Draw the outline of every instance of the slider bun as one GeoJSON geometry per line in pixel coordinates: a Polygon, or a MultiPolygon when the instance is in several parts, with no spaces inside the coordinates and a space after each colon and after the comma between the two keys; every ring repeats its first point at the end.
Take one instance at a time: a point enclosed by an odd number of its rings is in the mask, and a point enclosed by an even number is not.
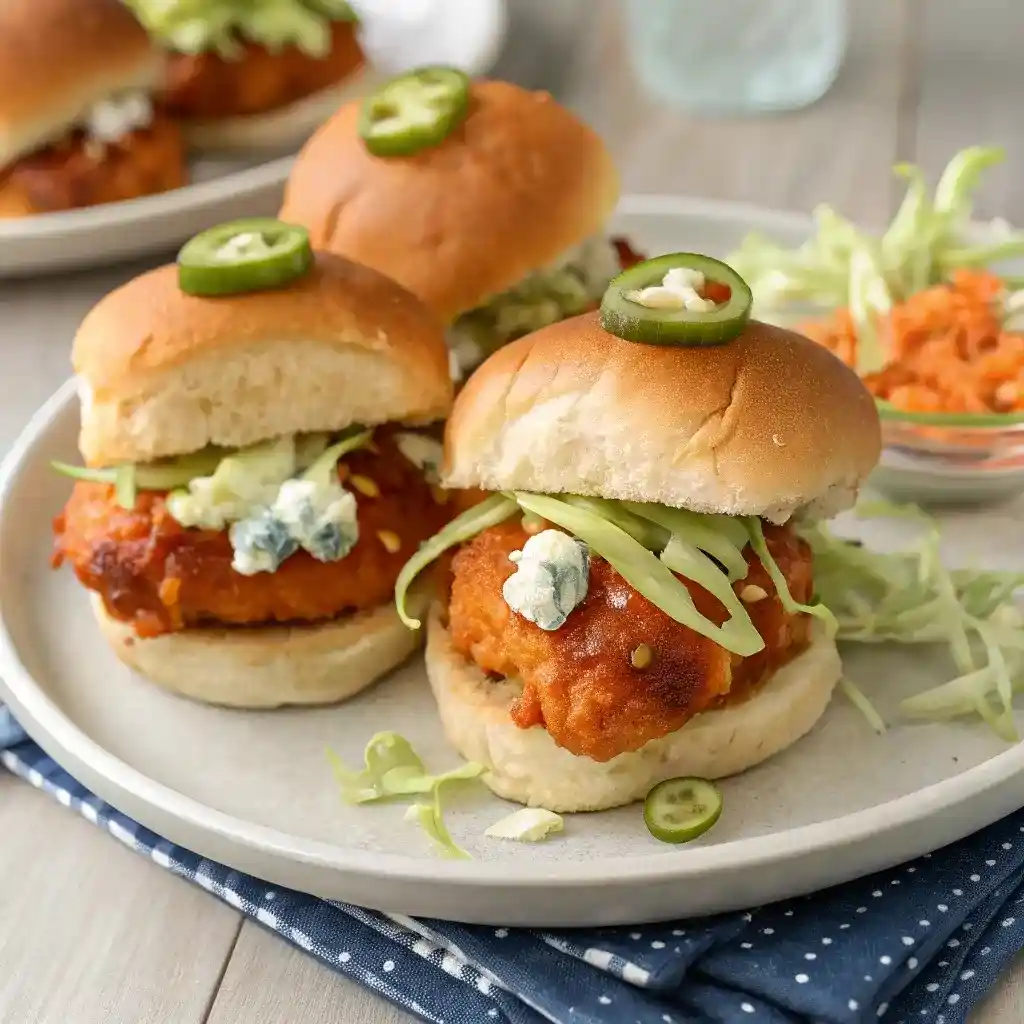
{"type": "Polygon", "coordinates": [[[759,515],[779,523],[800,509],[827,517],[849,506],[880,455],[880,425],[873,399],[855,373],[823,347],[797,333],[753,321],[739,338],[723,346],[685,347],[648,345],[625,341],[602,330],[596,312],[556,323],[501,348],[476,371],[459,395],[447,426],[445,479],[450,487],[555,493],[569,492],[684,507],[703,513],[759,515]]]}
{"type": "Polygon", "coordinates": [[[133,670],[166,689],[205,703],[241,708],[267,709],[293,705],[318,705],[338,702],[353,696],[406,660],[420,644],[420,636],[405,627],[392,604],[320,625],[247,628],[190,629],[147,639],[137,638],[131,625],[110,617],[98,595],[90,594],[92,609],[102,633],[118,658],[133,670]]]}
{"type": "Polygon", "coordinates": [[[619,181],[612,159],[599,136],[548,95],[498,81],[473,82],[469,115],[443,143],[407,158],[379,158],[370,154],[357,134],[360,104],[347,104],[313,136],[296,160],[286,191],[281,218],[308,227],[316,247],[336,252],[380,270],[410,289],[448,321],[514,285],[531,272],[560,259],[566,251],[602,229],[619,196],[619,181]]]}
{"type": "Polygon", "coordinates": [[[811,646],[769,678],[755,696],[734,705],[701,713],[673,734],[647,742],[639,751],[624,753],[602,763],[560,748],[540,725],[523,731],[511,721],[507,708],[522,689],[510,680],[493,681],[455,650],[436,604],[430,615],[426,651],[427,672],[447,738],[463,758],[485,764],[490,771],[482,778],[497,795],[516,802],[560,812],[598,811],[642,800],[654,785],[665,779],[687,775],[715,779],[737,774],[777,754],[805,735],[823,714],[842,671],[838,650],[815,622],[811,646]]]}
{"type": "Polygon", "coordinates": [[[255,150],[284,152],[293,151],[304,143],[316,129],[334,113],[341,104],[352,100],[377,86],[384,77],[365,65],[352,75],[336,85],[305,97],[286,106],[263,114],[215,119],[206,121],[186,121],[183,127],[186,139],[192,148],[209,152],[242,153],[255,150]]]}
{"type": "Polygon", "coordinates": [[[95,103],[121,90],[154,90],[160,78],[164,60],[143,29],[119,0],[3,0],[0,4],[0,168],[57,139],[95,103]]]}
{"type": "Polygon", "coordinates": [[[451,404],[452,390],[443,326],[410,294],[382,275],[337,256],[319,254],[312,272],[285,288],[210,299],[188,296],[178,288],[176,265],[164,266],[140,276],[105,297],[87,314],[74,340],[72,358],[82,395],[80,448],[88,465],[139,462],[196,451],[210,444],[236,448],[290,433],[339,430],[354,424],[372,425],[393,421],[424,423],[445,417],[451,404]]]}

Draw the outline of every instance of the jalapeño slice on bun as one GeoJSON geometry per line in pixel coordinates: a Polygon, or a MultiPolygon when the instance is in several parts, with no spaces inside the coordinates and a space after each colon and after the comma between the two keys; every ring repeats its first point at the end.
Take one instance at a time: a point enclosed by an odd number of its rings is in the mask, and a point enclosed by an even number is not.
{"type": "Polygon", "coordinates": [[[487,765],[485,780],[500,796],[556,811],[598,810],[642,799],[658,783],[671,778],[712,779],[742,771],[795,743],[822,715],[841,672],[831,613],[815,601],[812,558],[799,524],[849,508],[880,454],[880,426],[872,398],[854,372],[819,345],[798,334],[752,320],[746,308],[721,317],[746,287],[727,267],[680,253],[637,268],[638,279],[611,285],[610,299],[632,303],[625,338],[605,329],[600,310],[563,321],[519,339],[490,357],[459,393],[446,429],[443,481],[493,493],[431,538],[403,570],[395,596],[406,623],[417,628],[419,614],[405,606],[405,590],[442,551],[454,551],[449,588],[426,622],[428,675],[448,737],[465,758],[487,765]],[[648,287],[668,291],[651,304],[643,302],[648,287]],[[674,334],[681,323],[687,328],[665,344],[666,313],[674,334]]]}
{"type": "Polygon", "coordinates": [[[310,253],[302,230],[272,221],[245,221],[208,232],[184,247],[178,263],[142,275],[105,297],[85,318],[74,341],[73,358],[81,393],[80,466],[56,465],[76,483],[55,529],[55,563],[68,563],[89,592],[102,630],[121,660],[166,688],[217,704],[257,707],[330,702],[354,694],[406,658],[418,643],[398,618],[391,596],[403,562],[453,515],[453,506],[435,482],[441,449],[436,423],[448,413],[452,392],[442,325],[410,294],[378,273],[332,254],[310,253]]]}

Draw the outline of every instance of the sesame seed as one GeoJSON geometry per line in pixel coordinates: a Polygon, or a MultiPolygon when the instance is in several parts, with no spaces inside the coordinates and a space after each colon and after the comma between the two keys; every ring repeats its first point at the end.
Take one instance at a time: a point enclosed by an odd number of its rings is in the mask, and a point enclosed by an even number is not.
{"type": "Polygon", "coordinates": [[[740,595],[741,599],[746,603],[755,603],[767,598],[768,595],[766,590],[758,585],[748,584],[741,590],[740,595]]]}
{"type": "Polygon", "coordinates": [[[526,513],[522,518],[521,524],[524,531],[529,535],[537,535],[545,529],[545,520],[538,516],[532,513],[526,513]]]}
{"type": "Polygon", "coordinates": [[[352,486],[358,491],[366,497],[375,498],[380,496],[380,489],[375,481],[365,476],[358,474],[353,474],[350,481],[352,486]]]}
{"type": "Polygon", "coordinates": [[[392,531],[386,530],[377,531],[377,536],[387,551],[392,554],[397,553],[401,548],[401,540],[397,534],[392,531]]]}
{"type": "Polygon", "coordinates": [[[654,651],[648,644],[640,644],[631,652],[630,659],[631,664],[635,669],[642,670],[648,668],[654,660],[654,651]]]}

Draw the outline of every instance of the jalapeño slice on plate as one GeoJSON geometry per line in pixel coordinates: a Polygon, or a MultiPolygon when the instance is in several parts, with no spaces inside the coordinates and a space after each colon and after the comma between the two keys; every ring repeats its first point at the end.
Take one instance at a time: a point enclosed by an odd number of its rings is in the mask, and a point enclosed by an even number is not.
{"type": "Polygon", "coordinates": [[[358,127],[359,134],[370,153],[379,156],[406,156],[440,144],[463,119],[468,109],[470,81],[463,72],[455,68],[439,66],[415,70],[390,80],[363,100],[358,127]]]}
{"type": "Polygon", "coordinates": [[[728,265],[710,257],[692,253],[676,253],[662,256],[636,264],[613,279],[603,297],[600,309],[601,324],[606,331],[626,340],[650,344],[685,346],[722,345],[741,334],[751,316],[752,294],[746,282],[728,265]]]}
{"type": "Polygon", "coordinates": [[[187,294],[205,297],[222,296],[282,287],[305,275],[313,265],[314,257],[306,229],[270,218],[252,218],[225,223],[198,234],[183,246],[177,257],[179,286],[187,294]]]}
{"type": "Polygon", "coordinates": [[[644,805],[644,820],[650,833],[658,840],[669,843],[683,843],[693,840],[708,831],[719,819],[723,806],[722,795],[716,786],[708,780],[692,777],[682,777],[662,781],[647,794],[644,805]]]}

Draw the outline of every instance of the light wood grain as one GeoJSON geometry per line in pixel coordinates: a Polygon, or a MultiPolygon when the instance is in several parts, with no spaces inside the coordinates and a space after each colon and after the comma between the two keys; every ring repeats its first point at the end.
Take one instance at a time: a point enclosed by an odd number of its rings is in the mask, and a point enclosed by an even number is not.
{"type": "MultiPolygon", "coordinates": [[[[1024,134],[1018,130],[1020,97],[1024,94],[1024,5],[1008,0],[981,0],[975,5],[944,0],[854,0],[850,54],[837,86],[820,104],[792,115],[760,119],[700,120],[657,103],[642,94],[629,65],[616,0],[512,0],[511,42],[496,74],[551,91],[582,114],[607,138],[621,167],[625,191],[688,193],[806,211],[826,200],[861,221],[879,223],[893,210],[900,189],[889,170],[896,159],[918,160],[934,174],[959,147],[993,141],[1007,147],[1009,164],[988,178],[978,212],[1024,221],[1024,134]]],[[[240,927],[236,912],[148,863],[29,787],[0,774],[0,1024],[378,1024],[406,1024],[413,1019],[249,922],[240,927]]],[[[0,447],[10,443],[29,415],[67,375],[71,336],[79,317],[101,294],[140,270],[131,266],[57,279],[0,285],[0,447]]],[[[1024,1019],[1024,961],[1022,956],[972,1017],[972,1024],[1020,1024],[1024,1019]]]]}
{"type": "Polygon", "coordinates": [[[330,970],[309,956],[283,943],[278,937],[247,921],[244,925],[208,1020],[209,1024],[295,1024],[299,1021],[326,1024],[409,1024],[416,1019],[344,977],[330,970]],[[303,1016],[296,1016],[299,1007],[303,1016]]]}
{"type": "Polygon", "coordinates": [[[985,219],[1000,215],[1019,225],[1024,223],[1024,134],[1021,130],[1021,99],[1024,94],[1024,4],[1007,0],[983,0],[970,4],[941,0],[923,2],[920,24],[920,77],[918,93],[907,127],[908,136],[912,135],[914,157],[933,175],[938,174],[951,156],[965,146],[982,144],[1004,146],[1007,154],[1006,163],[987,172],[978,194],[977,214],[985,219]]]}
{"type": "Polygon", "coordinates": [[[903,72],[905,52],[913,40],[908,3],[889,0],[859,0],[851,6],[851,38],[848,58],[836,86],[821,102],[805,110],[783,116],[704,120],[655,102],[642,91],[629,64],[618,4],[604,0],[591,5],[592,29],[582,34],[570,56],[561,95],[608,139],[620,167],[626,192],[667,192],[744,201],[772,207],[809,211],[819,202],[827,201],[865,222],[879,222],[889,213],[895,196],[890,170],[898,149],[898,120],[907,87],[903,72]]]}
{"type": "Polygon", "coordinates": [[[6,773],[0,774],[0,1024],[104,1024],[136,1022],[199,1024],[204,1021],[241,921],[237,913],[189,884],[152,865],[59,804],[6,773]]]}

